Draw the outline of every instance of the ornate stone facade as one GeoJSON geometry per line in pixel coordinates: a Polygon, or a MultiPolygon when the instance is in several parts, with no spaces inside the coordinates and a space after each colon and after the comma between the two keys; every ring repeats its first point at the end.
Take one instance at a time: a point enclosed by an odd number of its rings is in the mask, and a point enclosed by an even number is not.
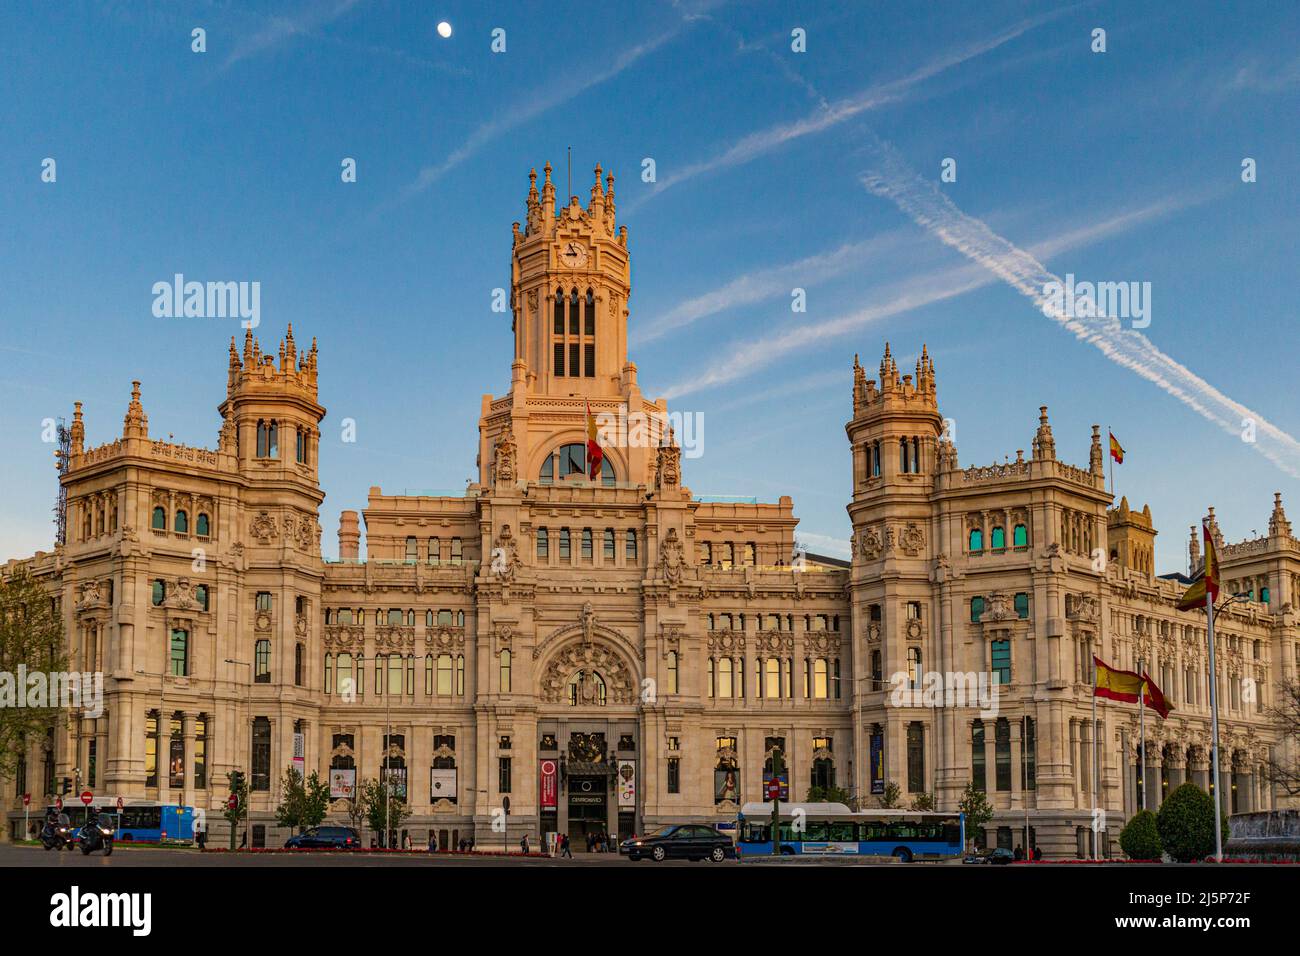
{"type": "MultiPolygon", "coordinates": [[[[962,469],[938,409],[934,365],[924,349],[914,375],[900,376],[888,346],[875,381],[855,362],[848,439],[852,453],[851,562],[796,553],[793,504],[700,501],[687,486],[662,402],[643,399],[626,348],[630,270],[626,227],[616,226],[613,180],[597,171],[589,202],[557,205],[548,165],[541,189],[531,175],[524,226],[515,223],[511,264],[514,345],[509,393],[482,400],[477,480],[459,497],[370,494],[365,509],[340,514],[336,561],[320,555],[319,422],[316,345],[299,357],[290,328],[275,362],[250,335],[231,353],[216,451],[151,441],[138,382],[134,385],[121,437],[87,450],[81,404],[73,414],[68,545],[27,560],[61,603],[74,664],[106,672],[106,712],[96,720],[71,713],[26,755],[26,787],[41,806],[47,782],[71,775],[103,797],[221,807],[229,770],[251,771],[253,823],[271,828],[282,776],[299,744],[306,769],[375,778],[389,762],[407,789],[414,840],[492,839],[493,813],[510,797],[510,830],[637,831],[666,820],[728,820],[743,801],[761,799],[765,760],[775,746],[784,752],[794,798],[832,783],[867,805],[886,779],[951,809],[980,764],[996,814],[988,839],[1022,838],[1025,813],[1049,856],[1074,856],[1099,804],[1117,825],[1134,808],[1135,709],[1102,706],[1099,796],[1092,791],[1089,667],[1093,653],[1122,668],[1142,661],[1178,708],[1168,721],[1148,720],[1152,788],[1204,777],[1208,739],[1203,615],[1173,610],[1182,584],[1152,575],[1150,512],[1109,507],[1095,428],[1086,469],[1062,463],[1043,407],[1028,458],[962,469]],[[996,714],[956,702],[895,701],[897,682],[956,672],[1002,677],[996,714]],[[593,481],[580,460],[590,412],[650,418],[655,442],[605,444],[606,469],[593,481]]],[[[1254,595],[1220,617],[1223,752],[1240,809],[1274,805],[1257,771],[1271,748],[1286,747],[1244,688],[1267,701],[1300,660],[1296,607],[1300,550],[1278,500],[1265,539],[1222,547],[1225,576],[1254,595]]],[[[0,782],[11,821],[22,818],[12,781],[0,782]]]]}

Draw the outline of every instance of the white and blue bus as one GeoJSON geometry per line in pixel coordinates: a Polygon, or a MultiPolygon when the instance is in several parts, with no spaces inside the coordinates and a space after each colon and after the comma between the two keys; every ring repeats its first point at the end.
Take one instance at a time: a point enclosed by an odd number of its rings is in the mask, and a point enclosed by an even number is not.
{"type": "Polygon", "coordinates": [[[125,806],[118,815],[117,840],[127,842],[171,843],[176,842],[192,842],[194,837],[193,811],[192,807],[153,803],[135,803],[125,806]]]}
{"type": "MultiPolygon", "coordinates": [[[[778,827],[780,853],[786,855],[859,856],[894,856],[905,862],[920,859],[938,860],[963,856],[965,843],[964,815],[957,812],[930,812],[899,810],[852,811],[840,803],[781,803],[778,827]]],[[[771,803],[744,803],[737,847],[740,856],[773,855],[771,803]]]]}

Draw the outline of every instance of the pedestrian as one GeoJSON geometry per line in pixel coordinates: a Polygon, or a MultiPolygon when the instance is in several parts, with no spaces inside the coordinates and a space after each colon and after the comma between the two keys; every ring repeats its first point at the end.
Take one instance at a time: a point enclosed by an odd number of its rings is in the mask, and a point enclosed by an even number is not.
{"type": "Polygon", "coordinates": [[[246,829],[241,835],[240,849],[245,849],[247,845],[248,837],[248,833],[246,829]]]}
{"type": "Polygon", "coordinates": [[[412,843],[409,831],[404,831],[403,836],[403,849],[408,851],[412,849],[412,843]]]}
{"type": "Polygon", "coordinates": [[[195,839],[201,853],[206,849],[206,830],[201,826],[196,829],[195,839]]]}
{"type": "Polygon", "coordinates": [[[1021,846],[1017,844],[1015,847],[1013,856],[1016,862],[1024,860],[1024,852],[1021,846]]]}
{"type": "Polygon", "coordinates": [[[428,840],[428,852],[433,853],[437,853],[437,843],[436,832],[430,829],[428,840]]]}
{"type": "Polygon", "coordinates": [[[561,835],[561,857],[572,859],[573,857],[570,845],[570,839],[567,833],[566,834],[561,835]]]}
{"type": "Polygon", "coordinates": [[[521,839],[520,844],[523,855],[528,856],[529,850],[528,836],[526,832],[521,839]]]}

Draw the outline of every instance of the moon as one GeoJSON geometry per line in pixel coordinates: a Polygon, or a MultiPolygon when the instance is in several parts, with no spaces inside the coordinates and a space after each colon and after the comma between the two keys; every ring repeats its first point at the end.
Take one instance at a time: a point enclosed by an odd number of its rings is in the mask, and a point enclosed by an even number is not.
{"type": "Polygon", "coordinates": [[[439,35],[444,38],[449,38],[452,34],[452,27],[450,23],[446,21],[443,21],[438,23],[436,28],[439,35]]]}

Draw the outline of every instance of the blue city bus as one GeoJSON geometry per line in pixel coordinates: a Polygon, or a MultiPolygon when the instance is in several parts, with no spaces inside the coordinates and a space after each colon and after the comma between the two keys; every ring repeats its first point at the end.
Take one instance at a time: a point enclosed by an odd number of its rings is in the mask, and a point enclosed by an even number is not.
{"type": "Polygon", "coordinates": [[[188,843],[193,841],[193,810],[190,806],[165,805],[154,803],[138,803],[124,806],[119,815],[116,839],[125,842],[188,843]]]}
{"type": "MultiPolygon", "coordinates": [[[[936,860],[960,857],[964,854],[965,838],[964,814],[899,810],[852,811],[841,803],[781,803],[779,824],[780,853],[784,855],[861,856],[894,856],[905,862],[922,859],[936,860]]],[[[742,809],[743,820],[738,838],[737,851],[742,856],[773,855],[772,805],[768,803],[746,803],[742,809]]]]}

